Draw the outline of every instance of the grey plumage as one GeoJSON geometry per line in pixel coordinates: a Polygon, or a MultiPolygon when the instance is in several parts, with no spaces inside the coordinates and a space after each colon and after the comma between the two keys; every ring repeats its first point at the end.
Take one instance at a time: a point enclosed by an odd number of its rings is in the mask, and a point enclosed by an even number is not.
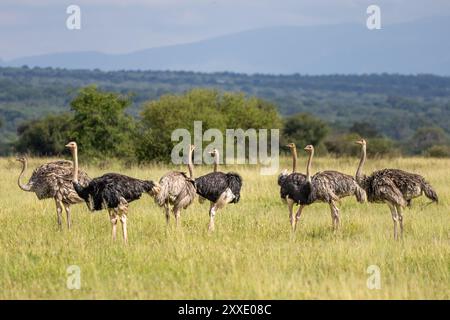
{"type": "MultiPolygon", "coordinates": [[[[71,161],[61,160],[50,162],[37,167],[33,172],[27,184],[22,184],[21,180],[27,168],[28,163],[26,157],[21,157],[16,160],[21,162],[23,167],[18,179],[18,185],[22,190],[35,193],[38,199],[54,198],[57,209],[57,219],[59,227],[62,227],[62,213],[63,207],[66,212],[68,229],[71,227],[70,210],[70,205],[76,204],[83,201],[78,195],[73,187],[72,182],[74,167],[73,163],[71,161]]],[[[84,171],[80,171],[80,184],[87,185],[91,180],[84,171]]]]}
{"type": "Polygon", "coordinates": [[[287,200],[290,216],[291,227],[295,231],[297,223],[299,220],[304,207],[318,201],[328,203],[330,207],[333,223],[333,229],[337,231],[340,221],[339,210],[336,204],[341,198],[354,195],[358,202],[364,202],[366,199],[365,191],[359,186],[353,177],[336,171],[327,171],[319,172],[311,177],[311,165],[314,152],[314,148],[311,144],[305,147],[305,151],[310,153],[307,166],[307,171],[306,176],[295,172],[296,168],[296,151],[295,144],[288,144],[293,155],[293,172],[288,175],[284,172],[279,176],[278,181],[280,188],[280,195],[287,200]],[[293,204],[301,205],[294,217],[293,210],[293,204]]]}
{"type": "Polygon", "coordinates": [[[155,200],[159,206],[164,207],[167,223],[169,223],[170,215],[170,206],[172,206],[172,211],[175,217],[176,223],[178,225],[182,208],[185,209],[194,201],[196,194],[196,190],[194,184],[192,158],[192,153],[196,147],[190,144],[188,155],[188,163],[189,177],[183,172],[177,171],[173,171],[166,174],[159,180],[160,191],[155,198],[155,200]]]}
{"type": "Polygon", "coordinates": [[[369,176],[364,175],[361,171],[366,160],[366,141],[362,139],[355,142],[361,145],[361,157],[355,177],[359,185],[366,191],[369,202],[376,202],[385,203],[389,206],[394,225],[394,238],[398,239],[397,224],[399,224],[401,235],[403,234],[403,217],[402,213],[404,208],[411,205],[412,199],[424,195],[433,202],[438,202],[438,195],[430,184],[420,175],[408,172],[398,169],[384,169],[375,171],[369,176]]]}

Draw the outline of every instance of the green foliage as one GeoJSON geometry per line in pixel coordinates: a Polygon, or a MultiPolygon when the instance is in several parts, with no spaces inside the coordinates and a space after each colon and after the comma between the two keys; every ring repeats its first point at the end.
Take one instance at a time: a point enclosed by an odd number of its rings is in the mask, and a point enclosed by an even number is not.
{"type": "Polygon", "coordinates": [[[435,145],[439,146],[440,145],[448,145],[449,139],[444,130],[438,127],[424,127],[418,129],[413,136],[411,140],[410,147],[410,151],[415,154],[425,154],[427,150],[431,147],[435,145]]]}
{"type": "MultiPolygon", "coordinates": [[[[329,152],[339,156],[345,155],[350,156],[356,156],[360,154],[360,146],[355,144],[355,141],[361,138],[361,136],[355,133],[349,133],[347,134],[335,135],[331,137],[326,140],[325,144],[329,152]]],[[[372,157],[385,156],[389,156],[398,155],[399,151],[394,148],[394,142],[388,138],[380,137],[378,138],[373,138],[367,139],[367,152],[368,156],[372,157]]]]}
{"type": "Polygon", "coordinates": [[[280,129],[281,121],[274,105],[254,97],[248,97],[241,93],[222,92],[212,89],[194,89],[181,95],[166,95],[157,100],[148,102],[144,104],[138,129],[139,142],[136,147],[136,154],[139,161],[160,160],[167,160],[173,147],[177,143],[171,141],[172,130],[183,128],[188,130],[193,138],[194,121],[202,121],[202,131],[212,128],[217,128],[223,132],[227,129],[236,129],[240,128],[244,130],[252,128],[280,129]]]}
{"type": "Polygon", "coordinates": [[[49,156],[62,154],[65,144],[72,138],[71,136],[73,120],[73,116],[70,114],[61,114],[59,115],[52,115],[36,120],[27,121],[18,128],[19,139],[15,144],[16,151],[20,153],[29,153],[41,156],[49,156]]]}
{"type": "Polygon", "coordinates": [[[425,154],[430,157],[442,158],[449,157],[450,157],[450,146],[444,145],[435,145],[429,148],[428,148],[425,154]]]}
{"type": "Polygon", "coordinates": [[[125,113],[126,109],[131,105],[131,99],[127,96],[122,96],[116,93],[99,91],[96,86],[89,86],[80,90],[78,95],[71,103],[71,108],[74,112],[73,137],[83,149],[83,155],[87,157],[103,159],[111,157],[116,157],[125,158],[133,156],[133,147],[131,142],[135,125],[133,119],[125,113]]]}
{"type": "MultiPolygon", "coordinates": [[[[155,100],[166,94],[179,94],[194,88],[202,87],[215,88],[222,91],[243,92],[250,96],[257,96],[277,105],[280,114],[287,116],[303,112],[310,113],[328,123],[335,129],[352,127],[353,123],[372,123],[380,135],[404,143],[408,142],[418,128],[429,126],[438,126],[450,135],[450,77],[441,77],[429,75],[392,75],[388,74],[307,76],[303,75],[246,75],[227,72],[210,74],[189,72],[151,71],[127,71],[105,72],[97,70],[67,70],[47,68],[0,68],[0,115],[4,120],[4,125],[1,129],[0,142],[9,142],[15,139],[17,127],[25,121],[38,118],[52,113],[69,111],[69,103],[76,95],[79,88],[94,83],[104,90],[125,94],[135,92],[132,105],[126,112],[137,117],[143,102],[151,100],[155,100]]],[[[358,130],[351,130],[371,139],[371,132],[363,132],[358,130]]],[[[0,148],[0,153],[8,150],[0,148]]]]}
{"type": "Polygon", "coordinates": [[[375,125],[371,123],[364,121],[360,122],[358,121],[353,123],[349,130],[350,133],[355,133],[362,137],[368,138],[372,138],[380,136],[379,135],[379,133],[375,125]]]}
{"type": "Polygon", "coordinates": [[[285,143],[294,142],[298,146],[305,146],[311,144],[315,146],[319,146],[328,133],[329,129],[328,125],[323,121],[316,117],[310,114],[305,113],[301,113],[288,117],[285,121],[283,131],[283,137],[285,143]]]}

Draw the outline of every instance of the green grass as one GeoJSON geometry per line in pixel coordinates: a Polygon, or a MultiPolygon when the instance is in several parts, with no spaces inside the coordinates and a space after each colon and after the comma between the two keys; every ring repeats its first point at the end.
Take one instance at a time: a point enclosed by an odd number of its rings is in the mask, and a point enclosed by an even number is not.
{"type": "MultiPolygon", "coordinates": [[[[226,167],[221,169],[239,171],[244,179],[241,202],[219,211],[216,217],[216,232],[208,234],[207,229],[209,205],[197,202],[182,213],[182,226],[176,230],[173,218],[170,227],[166,228],[164,214],[147,195],[129,206],[129,245],[124,245],[120,236],[114,244],[110,237],[110,223],[106,212],[90,213],[84,205],[73,206],[73,227],[71,231],[57,231],[55,207],[52,200],[38,201],[34,194],[19,190],[16,181],[20,165],[11,159],[0,159],[0,226],[0,299],[9,299],[218,299],[450,299],[450,184],[450,160],[435,160],[416,158],[368,161],[366,171],[386,167],[397,167],[423,174],[436,189],[440,197],[440,204],[420,208],[429,200],[421,197],[413,202],[413,208],[405,211],[405,235],[402,241],[394,241],[392,222],[387,205],[359,204],[352,198],[345,198],[341,204],[342,227],[336,235],[331,232],[331,219],[328,206],[324,204],[315,204],[306,208],[296,233],[291,233],[286,205],[281,202],[275,176],[260,176],[256,166],[226,167]],[[66,267],[77,264],[81,269],[81,290],[69,290],[66,286],[66,267]],[[381,290],[369,290],[365,284],[369,275],[365,271],[370,264],[381,268],[381,290]]],[[[141,178],[157,179],[166,172],[178,168],[157,166],[125,168],[116,165],[110,168],[83,167],[93,177],[110,170],[141,178]]],[[[313,170],[335,169],[353,175],[358,159],[317,158],[313,170]]],[[[210,167],[196,167],[196,175],[206,173],[210,167]]],[[[47,160],[31,159],[30,169],[47,160]]],[[[289,166],[289,159],[283,159],[281,169],[289,166]]]]}

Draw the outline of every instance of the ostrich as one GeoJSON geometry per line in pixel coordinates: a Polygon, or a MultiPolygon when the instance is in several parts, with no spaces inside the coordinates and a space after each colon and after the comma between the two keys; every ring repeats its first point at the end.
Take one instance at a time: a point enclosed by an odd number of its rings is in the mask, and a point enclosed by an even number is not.
{"type": "Polygon", "coordinates": [[[192,154],[195,148],[195,145],[190,145],[188,156],[188,162],[189,178],[184,172],[176,171],[169,172],[162,177],[159,182],[161,189],[155,199],[159,206],[164,206],[167,224],[169,224],[170,215],[169,210],[169,205],[173,206],[172,210],[176,220],[176,224],[178,227],[181,209],[186,209],[193,201],[196,195],[196,190],[194,184],[192,158],[192,154]]]}
{"type": "Polygon", "coordinates": [[[314,153],[314,147],[311,145],[307,145],[304,149],[309,155],[306,172],[306,182],[311,188],[304,188],[305,191],[309,191],[309,195],[302,195],[305,197],[307,196],[307,205],[318,201],[325,202],[329,204],[331,212],[333,227],[334,232],[338,230],[340,222],[339,210],[335,203],[341,199],[341,198],[354,195],[359,203],[365,202],[366,198],[366,193],[358,184],[354,178],[349,175],[334,171],[325,171],[316,173],[315,175],[311,177],[311,170],[312,160],[314,153]]]}
{"type": "Polygon", "coordinates": [[[288,204],[289,216],[292,230],[295,231],[297,222],[300,218],[303,209],[308,202],[308,198],[310,191],[310,184],[306,184],[306,175],[296,172],[297,162],[297,156],[296,145],[292,142],[285,146],[290,149],[292,156],[293,166],[291,174],[285,168],[278,178],[278,184],[280,187],[280,197],[288,204]],[[294,217],[293,208],[294,204],[300,204],[299,209],[294,217]]]}
{"type": "Polygon", "coordinates": [[[429,183],[420,175],[397,169],[384,169],[375,171],[369,176],[363,175],[362,170],[364,164],[366,160],[366,141],[362,139],[355,142],[361,145],[361,157],[355,177],[359,185],[366,191],[369,202],[384,202],[389,206],[394,224],[394,239],[397,240],[398,236],[397,224],[400,224],[400,234],[403,235],[403,217],[402,213],[404,208],[411,205],[411,200],[423,194],[434,202],[438,203],[438,196],[429,183]]]}
{"type": "Polygon", "coordinates": [[[139,199],[143,193],[147,193],[151,196],[156,196],[160,189],[158,184],[148,180],[142,180],[115,173],[108,173],[96,178],[92,179],[87,186],[81,185],[78,178],[78,160],[77,143],[71,142],[65,146],[71,150],[74,161],[73,182],[73,186],[79,197],[84,200],[91,211],[99,211],[103,209],[108,209],[109,213],[110,221],[112,225],[112,237],[114,241],[116,237],[116,229],[117,221],[121,220],[124,243],[127,243],[127,222],[128,204],[133,201],[139,199]]]}
{"type": "MultiPolygon", "coordinates": [[[[20,157],[16,160],[22,163],[22,170],[18,178],[18,186],[24,191],[35,193],[39,200],[49,198],[54,198],[57,212],[57,220],[59,228],[62,229],[62,212],[64,207],[66,215],[68,229],[71,228],[70,206],[84,201],[78,195],[74,189],[72,183],[72,178],[74,169],[72,161],[60,160],[51,162],[41,165],[33,171],[32,175],[27,184],[23,184],[21,181],[25,171],[27,170],[28,162],[25,157],[20,157]]],[[[79,181],[80,185],[85,186],[90,182],[90,179],[84,171],[80,171],[79,176],[79,181]]]]}
{"type": "Polygon", "coordinates": [[[205,199],[210,200],[210,208],[209,212],[210,218],[208,229],[210,231],[214,231],[214,218],[217,211],[222,208],[228,203],[237,203],[240,199],[240,192],[242,185],[242,179],[239,174],[231,172],[225,173],[217,171],[219,160],[219,153],[217,149],[213,149],[210,153],[214,158],[214,171],[205,175],[195,179],[195,185],[197,193],[200,197],[200,203],[205,199]]]}

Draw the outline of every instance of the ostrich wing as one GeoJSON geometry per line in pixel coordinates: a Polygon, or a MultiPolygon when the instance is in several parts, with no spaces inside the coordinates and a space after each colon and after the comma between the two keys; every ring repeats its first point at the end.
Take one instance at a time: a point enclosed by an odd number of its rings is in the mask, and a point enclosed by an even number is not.
{"type": "Polygon", "coordinates": [[[381,172],[375,172],[373,175],[367,178],[367,190],[368,200],[371,202],[387,202],[404,206],[407,204],[404,198],[400,189],[396,185],[392,179],[387,175],[381,174],[381,172]]]}
{"type": "Polygon", "coordinates": [[[161,189],[155,199],[158,205],[162,206],[168,201],[172,204],[176,204],[177,206],[185,208],[192,202],[196,195],[196,191],[194,185],[194,180],[188,177],[184,172],[173,171],[168,173],[161,178],[159,182],[161,189]]]}

